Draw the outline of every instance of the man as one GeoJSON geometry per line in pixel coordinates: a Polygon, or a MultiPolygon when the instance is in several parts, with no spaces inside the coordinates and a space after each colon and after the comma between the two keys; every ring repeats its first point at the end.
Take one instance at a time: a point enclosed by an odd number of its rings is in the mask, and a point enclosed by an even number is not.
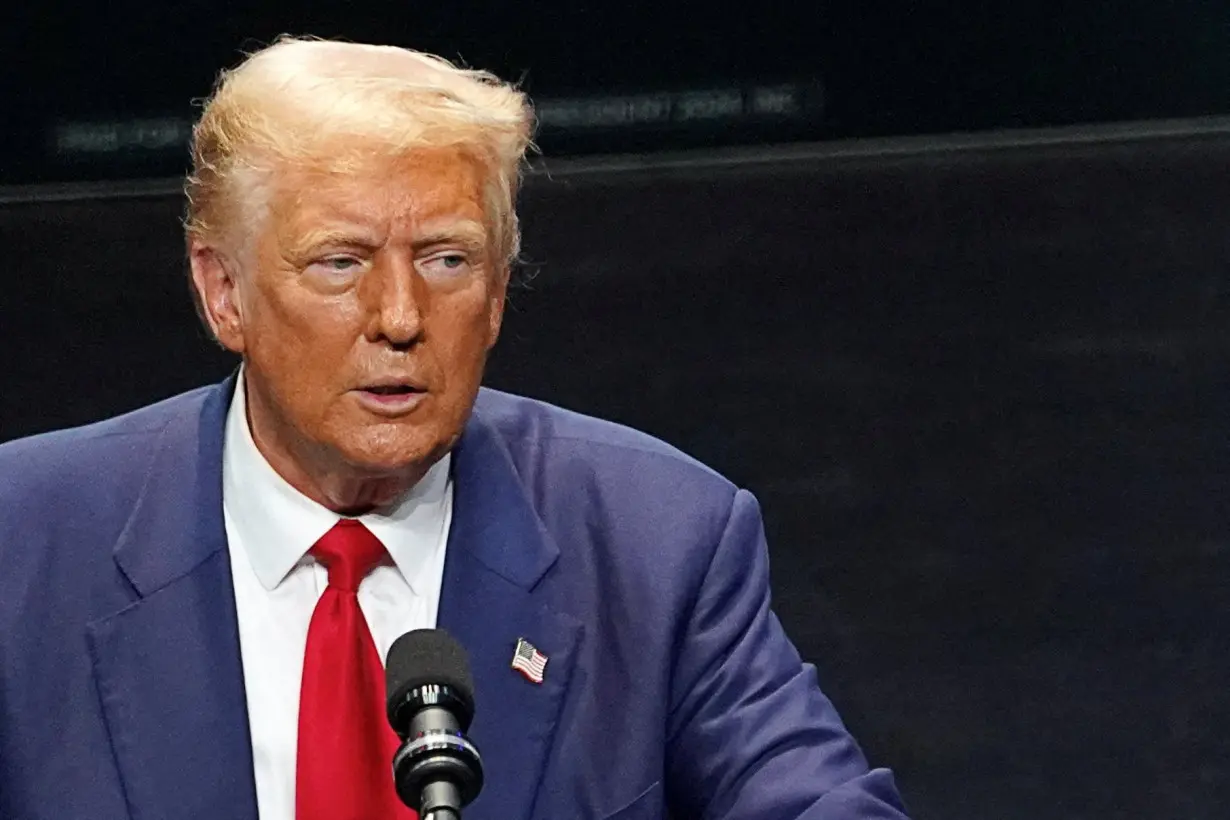
{"type": "Polygon", "coordinates": [[[890,773],[870,769],[769,610],[766,552],[756,501],[704,467],[647,435],[479,387],[485,360],[498,335],[519,231],[513,205],[532,118],[523,95],[494,78],[403,49],[285,39],[250,58],[222,80],[195,130],[187,228],[192,277],[201,314],[218,341],[243,359],[232,379],[99,424],[10,443],[0,449],[0,812],[8,820],[147,818],[310,820],[409,817],[394,797],[388,763],[396,742],[382,715],[381,660],[394,639],[410,629],[442,627],[470,654],[479,708],[470,735],[483,753],[487,783],[466,818],[903,818],[890,773]]]}

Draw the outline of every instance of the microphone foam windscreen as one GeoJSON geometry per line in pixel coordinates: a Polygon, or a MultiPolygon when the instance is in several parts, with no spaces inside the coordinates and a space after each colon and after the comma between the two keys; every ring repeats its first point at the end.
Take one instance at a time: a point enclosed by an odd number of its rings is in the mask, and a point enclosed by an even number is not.
{"type": "Polygon", "coordinates": [[[447,632],[437,629],[422,629],[409,632],[399,637],[390,648],[386,664],[386,692],[389,699],[399,698],[412,689],[425,684],[447,685],[455,689],[469,702],[473,704],[473,684],[467,655],[463,647],[447,632]]]}

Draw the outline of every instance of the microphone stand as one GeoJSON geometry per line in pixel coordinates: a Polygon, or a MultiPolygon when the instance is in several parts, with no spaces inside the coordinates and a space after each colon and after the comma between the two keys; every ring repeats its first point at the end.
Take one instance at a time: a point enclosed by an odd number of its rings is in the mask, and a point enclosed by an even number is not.
{"type": "Polygon", "coordinates": [[[421,816],[419,820],[461,820],[460,807],[462,803],[458,789],[453,783],[446,780],[437,780],[426,785],[422,792],[420,807],[421,816]]]}

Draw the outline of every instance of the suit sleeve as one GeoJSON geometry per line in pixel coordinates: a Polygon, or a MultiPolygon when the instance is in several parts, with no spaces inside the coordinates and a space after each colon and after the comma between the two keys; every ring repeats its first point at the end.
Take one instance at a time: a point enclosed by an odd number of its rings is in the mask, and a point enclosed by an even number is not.
{"type": "Polygon", "coordinates": [[[819,691],[815,668],[803,663],[770,608],[768,556],[759,508],[752,494],[741,490],[735,494],[732,507],[682,635],[673,672],[667,755],[668,794],[674,817],[705,820],[903,820],[906,816],[889,770],[870,770],[857,744],[844,727],[832,703],[819,691]]]}

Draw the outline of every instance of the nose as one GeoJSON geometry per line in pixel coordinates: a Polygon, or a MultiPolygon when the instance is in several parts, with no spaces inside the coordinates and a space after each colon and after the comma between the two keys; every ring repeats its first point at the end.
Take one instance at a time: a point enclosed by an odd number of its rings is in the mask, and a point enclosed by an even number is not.
{"type": "Polygon", "coordinates": [[[412,263],[394,258],[383,260],[375,266],[363,280],[368,291],[366,300],[369,307],[366,337],[371,342],[384,342],[396,348],[410,347],[419,340],[423,331],[422,308],[427,295],[426,290],[412,263]]]}

